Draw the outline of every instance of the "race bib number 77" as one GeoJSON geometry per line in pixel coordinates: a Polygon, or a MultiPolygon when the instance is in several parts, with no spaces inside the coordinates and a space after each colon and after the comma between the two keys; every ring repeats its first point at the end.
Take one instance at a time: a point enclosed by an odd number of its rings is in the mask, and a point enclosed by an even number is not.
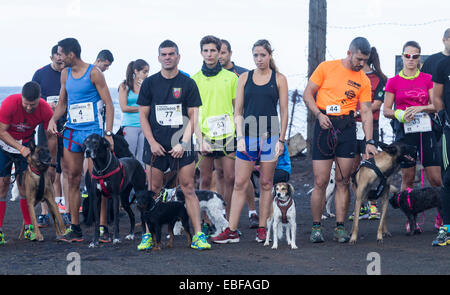
{"type": "Polygon", "coordinates": [[[159,124],[163,126],[182,125],[183,125],[182,108],[181,104],[167,104],[163,105],[156,105],[155,108],[156,119],[159,124]]]}

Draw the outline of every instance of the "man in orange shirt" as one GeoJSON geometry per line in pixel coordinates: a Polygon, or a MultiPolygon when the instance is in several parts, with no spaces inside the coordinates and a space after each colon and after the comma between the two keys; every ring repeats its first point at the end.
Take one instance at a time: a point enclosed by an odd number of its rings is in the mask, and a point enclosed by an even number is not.
{"type": "Polygon", "coordinates": [[[335,179],[337,189],[335,198],[336,216],[337,223],[334,234],[334,240],[343,243],[348,242],[349,236],[344,226],[344,221],[347,214],[349,203],[349,181],[356,149],[356,126],[354,115],[359,101],[361,107],[360,112],[366,140],[366,157],[378,153],[372,137],[373,127],[373,120],[371,108],[371,88],[370,81],[361,69],[368,61],[371,48],[369,42],[364,37],[357,37],[351,43],[345,59],[322,62],[313,73],[304,92],[304,100],[309,109],[317,118],[315,126],[312,149],[314,180],[314,188],[311,198],[311,206],[313,221],[313,226],[310,238],[312,243],[324,242],[320,220],[325,202],[325,192],[329,181],[332,162],[336,161],[336,175],[335,179]]]}

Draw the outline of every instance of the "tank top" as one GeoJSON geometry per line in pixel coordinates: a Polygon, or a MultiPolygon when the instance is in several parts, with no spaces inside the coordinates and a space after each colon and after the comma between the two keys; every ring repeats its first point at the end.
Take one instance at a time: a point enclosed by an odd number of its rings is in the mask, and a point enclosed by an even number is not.
{"type": "Polygon", "coordinates": [[[272,70],[272,74],[268,83],[264,85],[256,85],[253,81],[254,70],[251,70],[248,75],[247,81],[244,87],[244,118],[245,134],[246,136],[257,137],[267,134],[268,136],[273,135],[279,135],[279,122],[277,109],[277,105],[279,98],[279,94],[276,82],[276,72],[272,70]]]}
{"type": "Polygon", "coordinates": [[[68,120],[66,126],[69,128],[77,130],[103,129],[103,119],[100,111],[103,109],[103,103],[95,86],[91,81],[91,72],[94,66],[91,64],[82,77],[77,79],[72,76],[71,67],[68,68],[68,76],[65,84],[68,98],[68,120]]]}
{"type": "MultiPolygon", "coordinates": [[[[137,112],[123,112],[122,121],[122,126],[131,127],[140,127],[139,117],[139,113],[137,112]]],[[[127,96],[127,105],[130,106],[138,107],[137,102],[136,104],[139,94],[134,93],[132,90],[129,90],[127,96]]]]}

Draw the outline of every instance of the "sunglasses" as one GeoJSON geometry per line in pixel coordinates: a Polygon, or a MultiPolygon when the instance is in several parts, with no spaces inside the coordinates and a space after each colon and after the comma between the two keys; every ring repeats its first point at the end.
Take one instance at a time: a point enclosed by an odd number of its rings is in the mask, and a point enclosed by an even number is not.
{"type": "Polygon", "coordinates": [[[414,59],[418,59],[420,56],[420,54],[415,54],[411,55],[411,54],[404,53],[402,54],[406,59],[410,59],[410,58],[414,59]]]}

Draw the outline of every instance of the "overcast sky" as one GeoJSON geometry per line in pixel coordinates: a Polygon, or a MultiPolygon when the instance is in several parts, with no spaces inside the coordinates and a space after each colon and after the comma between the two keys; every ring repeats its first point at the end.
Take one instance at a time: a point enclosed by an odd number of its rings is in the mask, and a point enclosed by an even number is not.
{"type": "MultiPolygon", "coordinates": [[[[109,87],[116,87],[124,79],[127,63],[140,57],[150,63],[150,73],[159,72],[160,66],[157,60],[157,47],[166,38],[176,42],[180,49],[181,59],[179,68],[192,75],[200,69],[202,62],[199,43],[203,36],[210,34],[229,40],[233,50],[233,60],[240,66],[254,68],[251,53],[252,44],[260,38],[268,39],[275,50],[274,58],[281,72],[288,76],[289,88],[304,89],[307,72],[308,18],[309,0],[237,0],[207,1],[171,0],[159,1],[129,0],[125,1],[113,0],[108,1],[92,0],[44,0],[36,1],[14,0],[0,0],[0,86],[20,86],[31,79],[35,70],[49,63],[50,49],[60,40],[67,37],[77,38],[81,44],[83,61],[93,63],[99,50],[107,48],[113,52],[115,61],[105,75],[109,87]]],[[[379,50],[383,71],[389,76],[394,75],[394,56],[401,53],[402,46],[406,41],[415,40],[421,44],[423,54],[430,54],[443,50],[442,35],[446,28],[450,27],[450,0],[429,0],[425,1],[411,0],[328,0],[327,59],[337,59],[345,56],[349,43],[355,36],[364,36],[379,50]]]]}

